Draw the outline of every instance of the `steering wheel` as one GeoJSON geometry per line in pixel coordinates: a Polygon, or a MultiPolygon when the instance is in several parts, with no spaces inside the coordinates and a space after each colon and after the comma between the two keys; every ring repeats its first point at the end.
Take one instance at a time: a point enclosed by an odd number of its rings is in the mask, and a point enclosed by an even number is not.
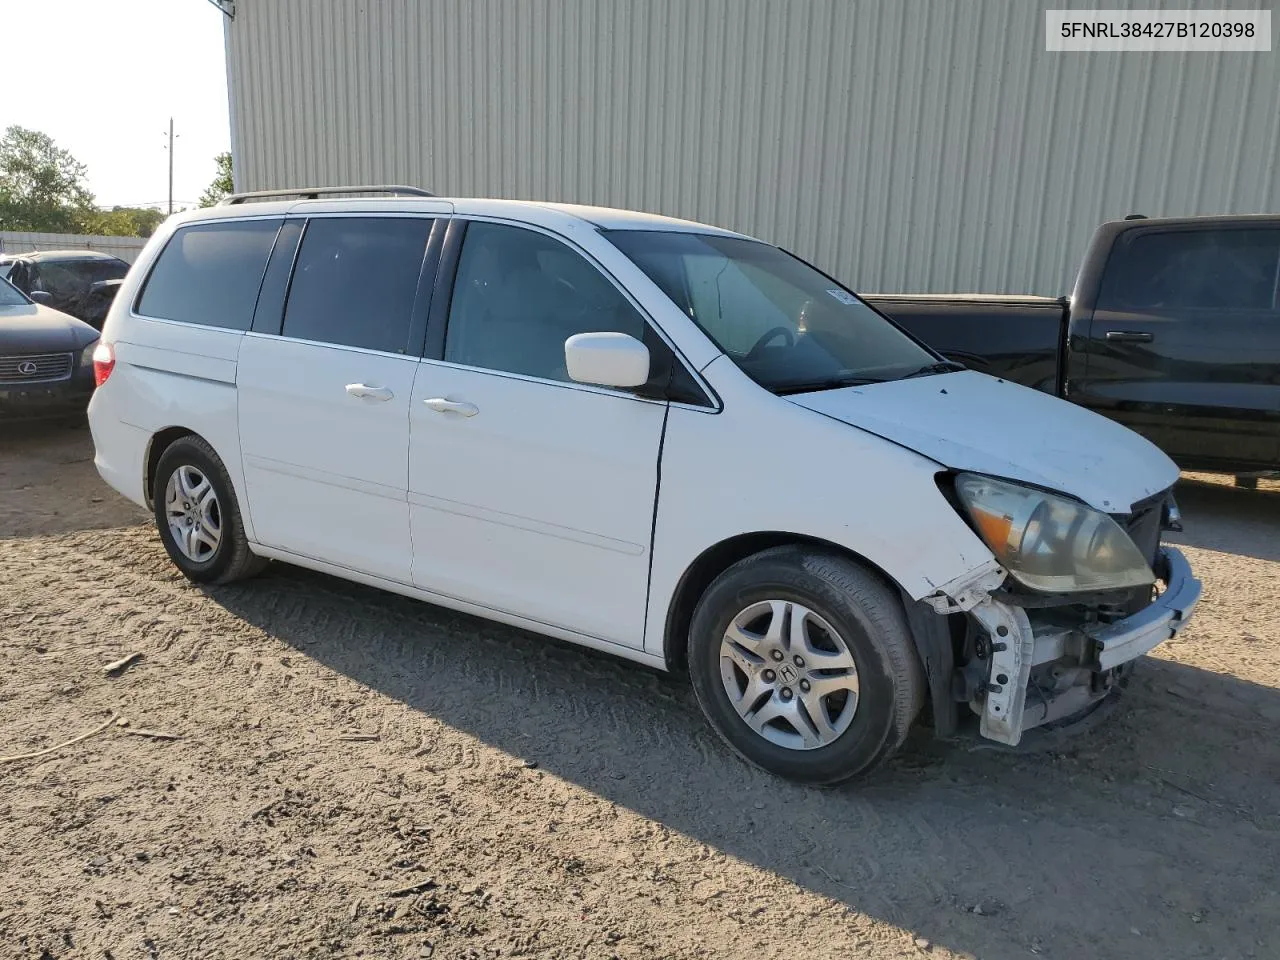
{"type": "Polygon", "coordinates": [[[745,360],[752,360],[757,358],[759,354],[768,343],[780,336],[785,337],[787,348],[795,345],[795,337],[790,328],[783,326],[775,326],[767,331],[757,340],[744,357],[745,360]]]}

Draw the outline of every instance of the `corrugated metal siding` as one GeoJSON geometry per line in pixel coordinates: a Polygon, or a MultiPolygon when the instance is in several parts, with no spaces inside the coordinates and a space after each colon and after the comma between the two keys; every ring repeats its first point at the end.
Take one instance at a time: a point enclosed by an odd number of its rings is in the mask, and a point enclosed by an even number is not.
{"type": "Polygon", "coordinates": [[[848,2],[843,0],[239,0],[226,32],[238,188],[386,182],[418,183],[443,195],[530,198],[625,206],[716,223],[780,243],[866,291],[1065,292],[1095,225],[1134,212],[1159,215],[1277,211],[1280,193],[1274,159],[1280,144],[1280,78],[1276,53],[1046,53],[1043,5],[1014,0],[848,2]]]}
{"type": "Polygon", "coordinates": [[[11,253],[51,250],[91,250],[112,255],[132,264],[147,241],[143,238],[118,236],[98,236],[32,232],[0,231],[0,252],[11,253]]]}

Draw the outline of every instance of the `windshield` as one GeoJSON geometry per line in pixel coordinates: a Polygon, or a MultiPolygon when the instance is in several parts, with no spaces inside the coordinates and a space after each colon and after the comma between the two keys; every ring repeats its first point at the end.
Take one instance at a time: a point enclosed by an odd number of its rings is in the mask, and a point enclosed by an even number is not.
{"type": "Polygon", "coordinates": [[[774,392],[795,392],[894,379],[920,373],[938,363],[938,359],[833,280],[777,247],[751,240],[704,234],[657,231],[605,231],[605,236],[644,271],[747,375],[774,392]]]}
{"type": "Polygon", "coordinates": [[[15,287],[5,279],[0,279],[0,306],[17,306],[28,305],[31,301],[15,287]]]}

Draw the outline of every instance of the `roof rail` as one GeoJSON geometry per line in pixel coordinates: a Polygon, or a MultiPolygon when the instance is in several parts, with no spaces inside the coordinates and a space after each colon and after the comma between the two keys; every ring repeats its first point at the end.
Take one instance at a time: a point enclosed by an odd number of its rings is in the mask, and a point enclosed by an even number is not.
{"type": "Polygon", "coordinates": [[[430,198],[436,196],[422,188],[400,185],[370,185],[368,186],[339,186],[295,188],[258,191],[230,194],[220,202],[224,205],[242,204],[247,201],[274,198],[297,197],[301,199],[315,199],[321,195],[350,194],[369,194],[373,193],[430,198]]]}

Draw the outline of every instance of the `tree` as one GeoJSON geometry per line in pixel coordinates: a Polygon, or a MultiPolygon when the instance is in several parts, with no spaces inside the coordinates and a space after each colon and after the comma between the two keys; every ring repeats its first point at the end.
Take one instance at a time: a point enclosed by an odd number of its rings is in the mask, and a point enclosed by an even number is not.
{"type": "MultiPolygon", "coordinates": [[[[109,223],[122,228],[118,235],[128,235],[149,238],[155,230],[166,218],[165,212],[155,207],[130,207],[114,206],[109,213],[101,214],[109,223]]],[[[108,235],[114,235],[116,231],[108,231],[108,235]]]]}
{"type": "Polygon", "coordinates": [[[234,192],[232,155],[228,151],[215,156],[217,174],[211,184],[202,195],[199,202],[199,207],[210,207],[216,205],[227,195],[234,192]]]}
{"type": "Polygon", "coordinates": [[[75,233],[83,229],[87,220],[97,213],[93,205],[93,197],[85,183],[87,168],[45,134],[15,125],[9,127],[0,141],[0,227],[11,230],[75,233]]]}
{"type": "Polygon", "coordinates": [[[149,237],[166,216],[159,210],[147,207],[114,207],[109,211],[99,209],[85,183],[86,167],[44,133],[11,125],[0,140],[0,229],[42,232],[149,237]]]}

